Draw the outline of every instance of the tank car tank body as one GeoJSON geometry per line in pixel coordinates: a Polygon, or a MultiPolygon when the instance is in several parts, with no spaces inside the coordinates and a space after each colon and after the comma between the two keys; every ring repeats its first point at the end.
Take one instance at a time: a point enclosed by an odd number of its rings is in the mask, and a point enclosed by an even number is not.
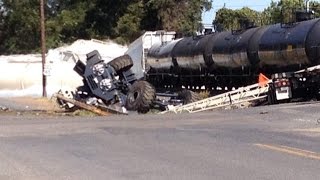
{"type": "Polygon", "coordinates": [[[291,71],[295,71],[307,67],[320,64],[320,18],[310,20],[298,22],[291,24],[277,24],[259,27],[255,27],[234,31],[227,31],[198,36],[179,39],[166,43],[153,45],[149,50],[146,63],[149,68],[147,78],[157,87],[204,86],[209,89],[217,87],[237,87],[256,82],[259,73],[263,73],[267,75],[278,72],[291,71]]]}

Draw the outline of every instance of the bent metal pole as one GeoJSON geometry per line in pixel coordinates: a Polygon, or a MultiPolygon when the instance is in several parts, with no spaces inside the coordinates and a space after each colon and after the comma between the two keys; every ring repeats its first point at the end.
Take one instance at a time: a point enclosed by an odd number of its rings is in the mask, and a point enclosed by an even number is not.
{"type": "Polygon", "coordinates": [[[40,20],[41,38],[41,42],[42,60],[42,81],[43,91],[42,95],[43,97],[47,97],[46,86],[46,75],[44,74],[46,61],[45,56],[46,51],[45,36],[45,25],[44,8],[44,0],[40,0],[40,20]]]}

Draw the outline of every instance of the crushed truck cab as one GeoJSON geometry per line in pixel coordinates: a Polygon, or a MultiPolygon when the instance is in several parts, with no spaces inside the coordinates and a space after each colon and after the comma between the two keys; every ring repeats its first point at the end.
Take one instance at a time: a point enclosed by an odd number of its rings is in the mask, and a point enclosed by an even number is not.
{"type": "MultiPolygon", "coordinates": [[[[83,79],[83,85],[79,86],[72,94],[73,99],[93,105],[103,107],[109,109],[113,112],[126,113],[127,110],[136,111],[140,113],[147,113],[150,109],[155,98],[155,91],[152,85],[145,81],[137,79],[135,75],[131,70],[133,63],[131,58],[127,55],[120,56],[107,63],[102,60],[99,52],[95,50],[87,54],[86,64],[78,59],[74,69],[83,79]]],[[[67,106],[65,102],[60,100],[60,105],[67,106]]]]}

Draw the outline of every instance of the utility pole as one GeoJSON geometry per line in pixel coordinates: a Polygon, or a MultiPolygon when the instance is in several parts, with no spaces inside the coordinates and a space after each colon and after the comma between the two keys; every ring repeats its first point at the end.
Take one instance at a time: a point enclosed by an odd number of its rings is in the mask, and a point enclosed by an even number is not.
{"type": "Polygon", "coordinates": [[[47,81],[45,73],[44,74],[46,61],[45,57],[46,51],[45,34],[45,24],[44,7],[44,0],[40,0],[40,20],[41,38],[41,42],[42,60],[42,83],[43,91],[42,95],[43,97],[47,97],[46,85],[47,81]]]}

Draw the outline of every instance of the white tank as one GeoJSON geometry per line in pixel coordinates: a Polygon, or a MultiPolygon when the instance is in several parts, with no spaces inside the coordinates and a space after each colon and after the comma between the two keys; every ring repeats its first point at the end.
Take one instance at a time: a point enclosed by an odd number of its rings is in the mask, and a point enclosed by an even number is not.
{"type": "MultiPolygon", "coordinates": [[[[119,56],[123,55],[127,48],[127,47],[119,45],[110,41],[109,42],[105,42],[97,40],[77,40],[72,45],[58,48],[53,50],[49,50],[46,56],[46,69],[45,73],[47,78],[47,84],[46,88],[48,96],[50,96],[60,90],[75,90],[75,88],[82,85],[82,77],[77,74],[73,69],[77,60],[79,59],[85,62],[86,60],[86,54],[94,50],[98,50],[103,60],[107,62],[119,56]]],[[[21,96],[23,95],[42,96],[42,59],[40,54],[30,54],[28,55],[22,55],[0,56],[0,97],[9,96],[21,96]]]]}
{"type": "MultiPolygon", "coordinates": [[[[21,94],[38,96],[42,94],[42,63],[40,55],[18,55],[20,56],[1,57],[0,60],[0,96],[15,96],[16,92],[20,91],[21,94]],[[24,57],[26,60],[19,60],[24,57]]],[[[49,95],[59,91],[60,89],[64,89],[73,90],[78,86],[82,85],[82,79],[73,69],[75,62],[71,61],[60,61],[52,62],[49,61],[46,66],[47,84],[46,88],[49,95]]]]}

